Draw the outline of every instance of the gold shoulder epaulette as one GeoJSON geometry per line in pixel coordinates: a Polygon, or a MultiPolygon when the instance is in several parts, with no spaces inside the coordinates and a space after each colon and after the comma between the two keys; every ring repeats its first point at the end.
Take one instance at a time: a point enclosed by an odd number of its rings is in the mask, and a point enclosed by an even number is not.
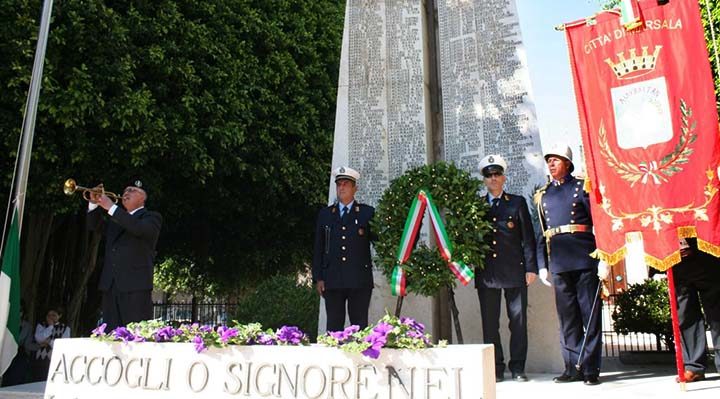
{"type": "Polygon", "coordinates": [[[547,183],[536,191],[533,196],[533,200],[535,204],[539,204],[540,201],[545,192],[550,185],[550,183],[547,183]]]}

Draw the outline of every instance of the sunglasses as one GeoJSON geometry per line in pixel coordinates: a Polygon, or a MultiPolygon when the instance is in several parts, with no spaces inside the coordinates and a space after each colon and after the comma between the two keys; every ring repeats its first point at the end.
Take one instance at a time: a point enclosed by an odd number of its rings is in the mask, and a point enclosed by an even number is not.
{"type": "Polygon", "coordinates": [[[494,177],[492,176],[499,177],[503,175],[504,174],[497,172],[494,172],[490,173],[484,174],[484,177],[488,179],[494,177]]]}

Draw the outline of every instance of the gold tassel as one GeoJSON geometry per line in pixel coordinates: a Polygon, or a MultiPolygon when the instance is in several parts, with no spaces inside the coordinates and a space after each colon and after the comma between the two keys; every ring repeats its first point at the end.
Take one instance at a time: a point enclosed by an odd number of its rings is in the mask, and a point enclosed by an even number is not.
{"type": "Polygon", "coordinates": [[[706,241],[699,239],[697,240],[698,244],[698,248],[702,251],[712,255],[720,258],[720,246],[712,244],[706,241]]]}
{"type": "Polygon", "coordinates": [[[661,271],[665,271],[681,261],[680,250],[673,252],[673,253],[667,257],[663,259],[659,259],[645,253],[645,263],[651,267],[661,271]]]}
{"type": "Polygon", "coordinates": [[[610,254],[599,249],[597,249],[590,254],[591,257],[596,258],[605,262],[610,266],[617,264],[621,260],[625,258],[627,254],[627,250],[625,246],[624,246],[615,251],[614,253],[610,254]]]}
{"type": "Polygon", "coordinates": [[[678,227],[677,231],[678,235],[678,238],[692,238],[697,237],[696,227],[694,226],[680,226],[682,227],[678,227]]]}

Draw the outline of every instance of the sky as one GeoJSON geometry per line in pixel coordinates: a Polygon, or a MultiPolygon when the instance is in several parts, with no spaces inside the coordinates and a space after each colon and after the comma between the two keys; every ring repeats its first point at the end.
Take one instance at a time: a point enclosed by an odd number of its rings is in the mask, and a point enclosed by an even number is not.
{"type": "Polygon", "coordinates": [[[543,150],[549,149],[553,143],[562,143],[570,146],[576,158],[579,151],[579,146],[581,142],[580,131],[569,63],[565,33],[554,29],[556,25],[581,19],[593,15],[601,9],[599,0],[516,0],[523,42],[525,47],[531,83],[531,95],[535,103],[538,122],[543,150]]]}

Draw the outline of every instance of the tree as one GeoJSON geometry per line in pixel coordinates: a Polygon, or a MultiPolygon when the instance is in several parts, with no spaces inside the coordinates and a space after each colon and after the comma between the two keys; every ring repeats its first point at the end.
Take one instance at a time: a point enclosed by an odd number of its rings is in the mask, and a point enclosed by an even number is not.
{"type": "MultiPolygon", "coordinates": [[[[310,257],[312,223],[316,211],[325,201],[334,119],[334,107],[345,2],[328,0],[165,0],[141,1],[81,0],[55,3],[39,107],[23,238],[23,299],[41,309],[51,303],[67,304],[69,318],[95,314],[97,305],[95,256],[101,240],[84,232],[84,201],[61,198],[60,186],[66,177],[74,176],[80,184],[92,186],[102,181],[108,189],[122,190],[129,178],[140,174],[149,191],[148,207],[162,211],[164,218],[158,260],[175,259],[177,264],[192,262],[192,272],[226,290],[258,280],[271,272],[301,269],[310,257]]],[[[39,21],[40,0],[0,0],[0,115],[1,187],[9,188],[39,21]]]]}

